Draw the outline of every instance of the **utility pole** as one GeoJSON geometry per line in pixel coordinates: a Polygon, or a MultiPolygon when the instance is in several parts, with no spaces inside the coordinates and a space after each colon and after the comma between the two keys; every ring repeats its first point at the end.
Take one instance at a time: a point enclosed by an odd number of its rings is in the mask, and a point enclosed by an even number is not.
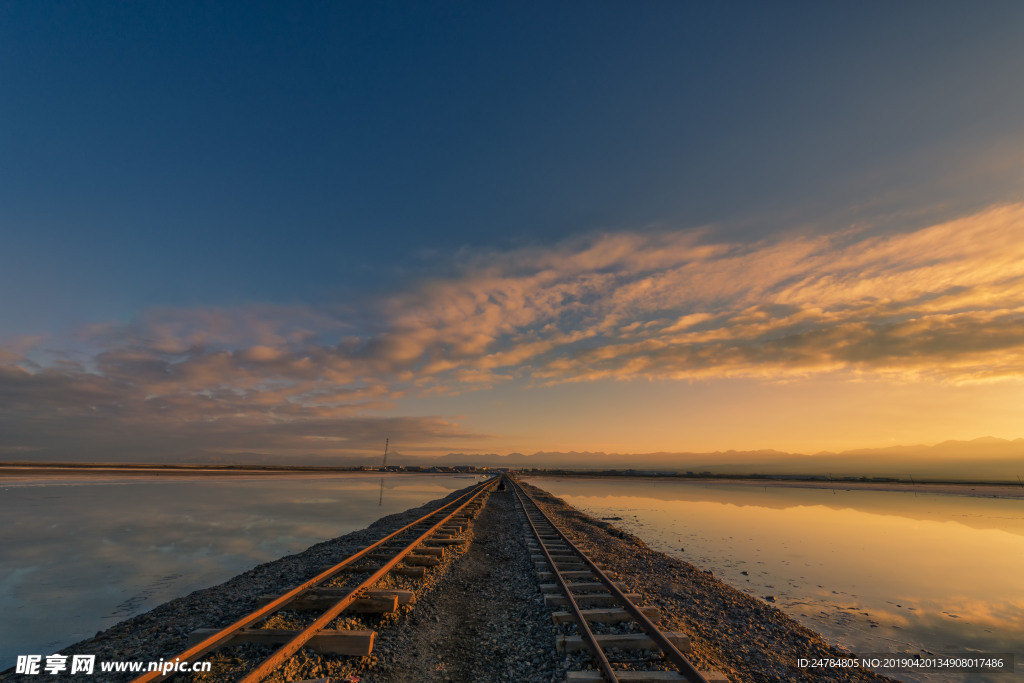
{"type": "Polygon", "coordinates": [[[387,455],[388,449],[389,437],[387,437],[386,440],[382,469],[386,468],[387,464],[387,455]]]}

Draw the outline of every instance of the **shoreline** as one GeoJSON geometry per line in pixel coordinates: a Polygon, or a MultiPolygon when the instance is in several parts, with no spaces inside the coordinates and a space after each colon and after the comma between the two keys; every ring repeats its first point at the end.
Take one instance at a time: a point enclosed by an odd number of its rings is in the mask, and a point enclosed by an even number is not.
{"type": "MultiPolygon", "coordinates": [[[[460,489],[440,498],[378,519],[362,529],[316,543],[301,551],[259,564],[223,582],[177,597],[99,631],[94,636],[60,648],[61,654],[95,654],[98,660],[154,661],[175,656],[186,649],[188,634],[195,629],[226,626],[259,606],[261,596],[270,593],[283,593],[445,502],[455,499],[467,489],[460,489]]],[[[1,681],[38,681],[40,677],[14,674],[13,668],[0,671],[1,681]]],[[[131,681],[135,676],[109,674],[93,678],[97,683],[131,681]]],[[[76,677],[62,673],[45,677],[49,680],[74,681],[76,677]]]]}
{"type": "Polygon", "coordinates": [[[188,477],[302,475],[348,474],[363,474],[379,476],[386,474],[434,474],[429,472],[384,472],[373,470],[345,470],[337,469],[327,470],[293,469],[225,468],[215,468],[193,467],[188,468],[96,466],[82,467],[52,467],[0,465],[0,478],[6,477],[13,478],[72,476],[90,477],[107,476],[140,477],[147,476],[152,477],[173,476],[188,477]]]}
{"type": "MultiPolygon", "coordinates": [[[[367,624],[380,630],[373,655],[334,661],[303,653],[277,680],[358,675],[364,682],[473,680],[564,681],[566,670],[582,668],[582,658],[556,654],[554,647],[555,628],[536,587],[537,577],[510,497],[495,493],[469,534],[474,540],[465,551],[454,553],[417,588],[417,604],[367,624]]],[[[733,683],[781,680],[891,680],[865,671],[836,670],[809,672],[794,667],[798,657],[843,656],[843,652],[775,608],[731,587],[692,565],[648,548],[641,540],[603,521],[593,519],[540,489],[537,498],[595,558],[620,571],[621,579],[649,605],[660,606],[665,617],[662,627],[689,632],[694,638],[693,660],[703,668],[724,671],[733,683]]],[[[261,594],[285,591],[438,502],[434,502],[380,519],[364,529],[314,545],[304,551],[262,564],[223,583],[174,599],[60,651],[64,654],[96,654],[98,660],[156,660],[177,655],[192,629],[226,625],[255,607],[261,594]]],[[[93,680],[115,683],[130,680],[129,676],[106,675],[93,680]]],[[[31,681],[38,677],[4,674],[3,681],[31,681]]],[[[203,676],[191,680],[222,681],[224,676],[203,676]]],[[[52,680],[73,680],[70,676],[56,675],[52,680]]]]}
{"type": "MultiPolygon", "coordinates": [[[[991,498],[1024,499],[1024,487],[1018,484],[976,481],[960,481],[942,482],[866,481],[768,478],[759,476],[739,477],[700,477],[612,474],[583,471],[520,472],[519,476],[533,478],[557,478],[561,477],[642,481],[657,481],[661,480],[690,483],[694,485],[727,484],[757,488],[811,488],[849,491],[853,490],[921,493],[991,498]]],[[[451,476],[460,474],[476,477],[497,474],[492,470],[461,473],[444,472],[363,470],[338,468],[267,468],[234,466],[224,467],[191,466],[185,467],[97,465],[77,466],[53,466],[0,464],[0,479],[6,477],[16,480],[20,478],[75,475],[84,477],[111,476],[140,477],[180,476],[185,477],[250,476],[333,474],[367,475],[375,477],[406,474],[451,476]]]]}
{"type": "Polygon", "coordinates": [[[579,473],[559,474],[530,472],[519,475],[531,479],[556,478],[585,478],[598,480],[657,481],[662,480],[702,486],[707,484],[746,486],[752,488],[808,488],[841,491],[866,491],[937,494],[989,498],[1024,499],[1024,487],[1019,485],[973,482],[922,482],[918,483],[898,482],[822,481],[818,480],[715,477],[690,478],[686,477],[621,476],[579,473]]]}

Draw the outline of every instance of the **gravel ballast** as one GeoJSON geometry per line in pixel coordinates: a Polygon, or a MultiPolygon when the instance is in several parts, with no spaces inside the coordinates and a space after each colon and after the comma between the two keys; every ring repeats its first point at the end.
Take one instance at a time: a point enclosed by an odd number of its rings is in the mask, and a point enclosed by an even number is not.
{"type": "MultiPolygon", "coordinates": [[[[556,629],[541,594],[518,504],[510,490],[490,493],[487,503],[465,535],[468,543],[447,550],[440,566],[429,569],[425,580],[415,583],[416,603],[386,615],[354,615],[331,627],[374,629],[377,634],[373,654],[366,657],[334,657],[303,650],[268,681],[326,678],[333,683],[344,681],[564,681],[567,670],[582,668],[585,657],[558,654],[555,649],[556,629]]],[[[595,561],[615,571],[630,592],[641,594],[641,604],[658,606],[662,611],[661,629],[689,633],[693,646],[691,658],[700,669],[723,671],[731,681],[885,681],[890,679],[857,669],[799,669],[796,660],[845,656],[818,636],[770,605],[729,586],[692,565],[651,550],[636,537],[578,511],[540,489],[525,485],[547,514],[595,561]]],[[[282,593],[437,506],[437,501],[380,520],[365,529],[313,546],[304,552],[259,566],[223,584],[176,599],[62,650],[62,654],[96,654],[98,661],[120,660],[151,661],[172,657],[185,648],[188,633],[197,628],[224,627],[258,606],[260,595],[282,593]]],[[[211,674],[196,674],[191,680],[221,683],[235,679],[247,663],[273,651],[267,647],[247,645],[216,653],[211,674]]],[[[45,675],[46,680],[129,681],[132,674],[97,674],[91,676],[45,675]]],[[[8,675],[4,681],[40,681],[40,676],[8,675]]],[[[292,615],[279,612],[280,627],[287,627],[292,615]]],[[[446,502],[465,490],[448,495],[446,502]]]]}

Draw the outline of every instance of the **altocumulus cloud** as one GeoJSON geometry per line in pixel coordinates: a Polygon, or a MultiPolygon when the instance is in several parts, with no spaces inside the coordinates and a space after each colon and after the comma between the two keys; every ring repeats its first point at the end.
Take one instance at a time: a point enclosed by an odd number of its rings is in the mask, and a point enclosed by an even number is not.
{"type": "Polygon", "coordinates": [[[409,369],[411,381],[448,387],[525,375],[552,382],[605,378],[686,378],[741,376],[773,378],[836,370],[881,373],[909,378],[927,375],[958,382],[1020,375],[1024,367],[1024,205],[1004,205],[954,221],[897,235],[873,236],[862,230],[749,244],[703,243],[699,232],[658,234],[613,234],[551,248],[475,256],[465,267],[461,278],[429,284],[416,293],[392,300],[388,332],[374,340],[382,349],[403,339],[402,353],[390,357],[392,370],[409,369]]]}
{"type": "Polygon", "coordinates": [[[461,254],[453,274],[344,312],[292,307],[148,311],[130,325],[95,325],[80,331],[78,343],[92,349],[85,358],[44,361],[21,346],[0,351],[0,447],[10,452],[120,452],[136,459],[199,450],[299,453],[363,452],[377,447],[382,431],[399,434],[405,443],[456,444],[482,437],[441,418],[388,417],[395,399],[407,393],[457,392],[517,379],[548,383],[597,379],[755,377],[781,380],[823,372],[870,373],[910,381],[923,376],[951,382],[992,381],[1024,372],[1024,204],[1000,205],[960,219],[899,234],[879,235],[860,230],[752,243],[714,242],[704,231],[602,234],[549,247],[461,254]]]}

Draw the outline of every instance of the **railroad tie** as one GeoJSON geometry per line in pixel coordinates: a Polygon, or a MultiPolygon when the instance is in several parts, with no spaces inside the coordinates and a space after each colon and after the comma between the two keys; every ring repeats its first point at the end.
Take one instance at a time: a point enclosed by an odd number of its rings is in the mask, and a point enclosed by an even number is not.
{"type": "Polygon", "coordinates": [[[720,672],[699,672],[683,653],[691,651],[690,637],[685,633],[661,631],[655,623],[661,620],[661,612],[656,606],[638,606],[641,595],[626,592],[623,582],[612,580],[615,575],[594,562],[563,533],[515,479],[510,479],[511,487],[519,500],[525,518],[526,546],[538,571],[539,587],[549,608],[568,607],[551,613],[554,624],[574,624],[579,635],[559,635],[555,643],[558,653],[588,650],[595,670],[569,673],[566,681],[629,681],[634,683],[668,681],[707,681],[713,683],[729,683],[720,672]],[[609,659],[607,650],[647,650],[660,653],[676,670],[672,671],[631,669],[627,671],[613,668],[618,656],[609,659]],[[610,625],[635,622],[644,633],[614,633],[610,625]]]}
{"type": "MultiPolygon", "coordinates": [[[[602,582],[576,582],[568,584],[574,595],[578,592],[606,591],[607,587],[602,582]]],[[[540,584],[539,587],[543,593],[560,593],[560,588],[558,584],[540,584]]],[[[613,582],[615,586],[622,590],[626,590],[626,586],[621,582],[613,582]]]]}
{"type": "MultiPolygon", "coordinates": [[[[368,656],[372,651],[376,633],[371,630],[322,630],[311,638],[307,645],[315,651],[324,654],[355,656],[368,656]]],[[[249,643],[255,643],[269,645],[280,645],[288,642],[300,632],[295,630],[247,628],[236,631],[228,642],[227,646],[249,643]]],[[[206,628],[195,630],[189,634],[189,646],[195,645],[210,636],[218,633],[219,629],[206,628]]]]}
{"type": "MultiPolygon", "coordinates": [[[[586,570],[578,570],[564,571],[560,572],[561,576],[566,579],[592,578],[596,580],[596,577],[592,571],[588,569],[586,570]]],[[[537,574],[538,580],[547,582],[554,579],[554,573],[549,571],[539,571],[537,574]]]]}
{"type": "MultiPolygon", "coordinates": [[[[394,611],[398,606],[415,604],[415,592],[406,590],[368,590],[363,592],[363,598],[356,600],[351,607],[352,611],[366,613],[384,613],[394,611]]],[[[294,599],[287,605],[286,609],[298,609],[322,610],[329,607],[340,599],[348,595],[349,590],[338,588],[314,589],[294,599]]],[[[266,604],[277,599],[278,595],[263,595],[260,599],[260,604],[266,604]]]]}
{"type": "MultiPolygon", "coordinates": [[[[615,606],[620,604],[614,595],[607,593],[592,593],[590,594],[574,595],[574,599],[580,607],[608,607],[615,606]]],[[[546,594],[544,597],[546,607],[559,607],[567,604],[565,596],[560,594],[546,594]]],[[[638,602],[642,597],[638,594],[628,593],[624,596],[634,603],[638,602]]]]}
{"type": "MultiPolygon", "coordinates": [[[[611,648],[617,648],[625,650],[655,650],[659,649],[652,638],[645,633],[628,633],[626,634],[595,634],[594,637],[603,650],[611,648]]],[[[587,649],[587,644],[581,636],[560,635],[556,639],[556,648],[559,653],[573,652],[587,649]]],[[[689,636],[681,632],[666,632],[664,634],[673,645],[681,652],[690,652],[691,648],[689,636]]]]}
{"type": "MultiPolygon", "coordinates": [[[[180,659],[194,660],[214,651],[242,643],[258,643],[277,647],[272,653],[251,667],[241,680],[259,682],[285,664],[291,656],[306,646],[324,655],[366,656],[372,652],[376,633],[371,630],[340,630],[324,628],[344,612],[385,613],[416,602],[413,591],[370,589],[388,573],[419,579],[425,577],[426,566],[436,566],[448,545],[460,545],[465,541],[452,538],[452,533],[460,532],[479,509],[479,500],[496,481],[490,480],[474,487],[466,493],[387,535],[356,553],[321,571],[314,577],[278,596],[264,596],[261,606],[225,628],[197,629],[190,634],[188,648],[179,655],[180,659]],[[316,610],[321,612],[317,619],[301,630],[258,628],[271,615],[282,610],[316,610]],[[330,586],[340,581],[353,584],[349,587],[330,586]],[[367,567],[366,560],[384,560],[367,567]],[[394,566],[399,561],[416,566],[394,566]],[[389,547],[395,550],[389,553],[383,551],[389,547]]],[[[134,679],[132,683],[153,683],[167,677],[162,671],[149,671],[134,679]]]]}
{"type": "Polygon", "coordinates": [[[422,547],[413,550],[412,554],[416,555],[433,556],[443,556],[444,552],[444,547],[422,547]]]}
{"type": "MultiPolygon", "coordinates": [[[[382,614],[396,611],[399,604],[397,596],[391,596],[369,597],[356,599],[349,608],[352,612],[371,614],[382,614]]],[[[307,594],[294,598],[285,608],[290,610],[324,610],[337,603],[341,596],[307,594]]],[[[280,597],[275,595],[265,595],[260,597],[260,605],[267,604],[280,597]]]]}
{"type": "Polygon", "coordinates": [[[428,539],[423,543],[427,545],[448,546],[463,545],[467,543],[467,539],[461,538],[435,538],[433,539],[428,539]]]}
{"type": "MultiPolygon", "coordinates": [[[[390,572],[402,576],[415,579],[423,579],[425,576],[425,566],[414,566],[412,567],[394,567],[390,569],[390,572]]],[[[378,571],[382,566],[377,566],[358,570],[358,571],[373,572],[378,571]]]]}
{"type": "MultiPolygon", "coordinates": [[[[620,623],[634,621],[634,617],[625,609],[621,608],[583,609],[581,613],[587,621],[607,624],[620,623]]],[[[637,608],[654,623],[661,619],[661,611],[656,606],[642,606],[637,608]]],[[[551,614],[554,624],[573,623],[574,618],[571,612],[565,611],[558,611],[551,614]]]]}
{"type": "MultiPolygon", "coordinates": [[[[581,562],[574,562],[572,563],[559,563],[558,566],[559,570],[564,570],[581,571],[587,569],[586,565],[581,562]]],[[[539,571],[549,570],[550,566],[546,559],[542,561],[535,561],[534,564],[535,569],[539,571]]]]}
{"type": "MultiPolygon", "coordinates": [[[[663,683],[690,680],[676,671],[643,671],[615,670],[616,678],[625,683],[663,683]]],[[[567,673],[566,683],[588,683],[601,682],[605,680],[599,671],[593,670],[585,671],[571,671],[567,673]]],[[[710,683],[729,683],[729,679],[719,671],[700,671],[701,675],[710,683]]]]}

